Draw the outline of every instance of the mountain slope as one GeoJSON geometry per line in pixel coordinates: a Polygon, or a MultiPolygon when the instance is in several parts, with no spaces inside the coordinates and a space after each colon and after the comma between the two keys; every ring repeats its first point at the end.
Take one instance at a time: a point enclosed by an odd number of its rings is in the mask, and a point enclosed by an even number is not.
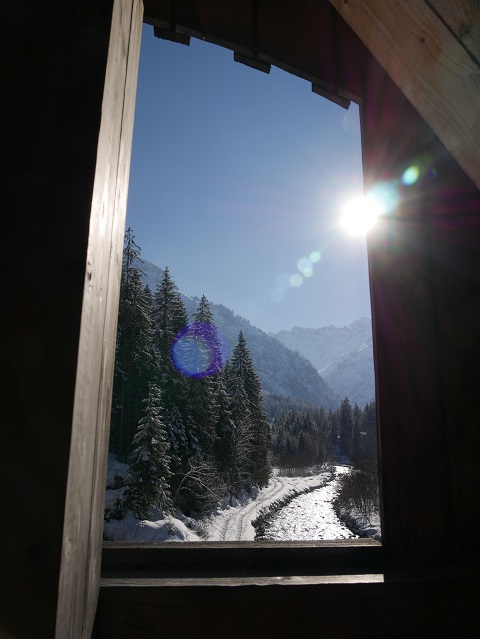
{"type": "Polygon", "coordinates": [[[212,310],[216,324],[225,335],[233,348],[237,340],[240,329],[245,335],[254,365],[260,377],[263,390],[270,393],[291,396],[318,404],[328,408],[338,407],[339,399],[310,362],[304,357],[298,353],[293,352],[278,340],[250,324],[248,320],[235,314],[224,306],[217,304],[211,304],[212,310]]]}
{"type": "Polygon", "coordinates": [[[358,403],[361,408],[375,399],[375,385],[371,320],[367,318],[361,318],[350,325],[340,328],[332,326],[316,329],[310,329],[295,327],[290,331],[281,331],[273,335],[291,349],[300,353],[311,361],[325,380],[340,397],[348,396],[352,403],[358,403]]]}
{"type": "MultiPolygon", "coordinates": [[[[327,384],[310,361],[300,354],[292,351],[276,338],[251,325],[248,320],[238,315],[223,305],[210,302],[215,323],[225,336],[231,350],[235,346],[239,332],[243,331],[264,391],[268,393],[294,397],[333,409],[339,405],[340,399],[327,384]]],[[[161,279],[163,271],[152,263],[145,261],[140,266],[143,273],[143,280],[154,292],[161,279]]],[[[187,309],[188,315],[192,319],[200,299],[190,297],[182,293],[182,297],[187,309]]]]}

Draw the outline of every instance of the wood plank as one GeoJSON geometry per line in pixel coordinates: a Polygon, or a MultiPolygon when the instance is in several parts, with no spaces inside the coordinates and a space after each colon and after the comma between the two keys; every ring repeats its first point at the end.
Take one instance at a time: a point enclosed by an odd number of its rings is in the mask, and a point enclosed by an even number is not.
{"type": "Polygon", "coordinates": [[[92,203],[78,360],[66,505],[56,631],[57,637],[91,637],[99,586],[105,481],[120,278],[136,88],[143,9],[142,0],[115,0],[112,21],[97,158],[97,164],[92,203]]]}
{"type": "Polygon", "coordinates": [[[430,4],[435,9],[472,55],[478,60],[480,60],[480,2],[471,0],[430,0],[430,4]]]}
{"type": "Polygon", "coordinates": [[[101,579],[101,589],[129,587],[134,588],[141,587],[146,588],[165,588],[176,587],[180,588],[191,587],[199,588],[210,587],[225,587],[229,588],[243,586],[270,586],[274,585],[287,586],[307,586],[341,584],[368,584],[384,582],[384,576],[381,572],[371,573],[311,575],[267,576],[246,576],[233,578],[229,577],[204,577],[206,576],[184,578],[178,577],[160,578],[156,577],[130,576],[101,579]]]}
{"type": "Polygon", "coordinates": [[[480,69],[439,18],[423,0],[390,0],[330,0],[332,4],[369,49],[477,186],[480,188],[480,69]]]}

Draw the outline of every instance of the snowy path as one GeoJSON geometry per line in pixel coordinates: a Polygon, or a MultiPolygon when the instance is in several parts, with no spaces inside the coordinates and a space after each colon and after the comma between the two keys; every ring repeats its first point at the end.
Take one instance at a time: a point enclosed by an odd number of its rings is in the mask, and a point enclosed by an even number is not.
{"type": "Polygon", "coordinates": [[[273,477],[267,486],[258,492],[254,499],[250,498],[231,507],[227,506],[223,509],[218,509],[213,513],[206,527],[208,541],[234,541],[247,540],[254,541],[255,533],[252,523],[257,517],[260,510],[292,492],[302,490],[323,484],[329,478],[329,473],[325,472],[315,476],[307,477],[273,477]]]}

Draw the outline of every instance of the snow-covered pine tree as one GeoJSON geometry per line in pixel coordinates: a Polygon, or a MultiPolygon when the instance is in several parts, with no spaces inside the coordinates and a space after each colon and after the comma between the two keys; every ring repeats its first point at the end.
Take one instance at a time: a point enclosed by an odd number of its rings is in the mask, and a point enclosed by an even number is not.
{"type": "Polygon", "coordinates": [[[188,389],[185,377],[174,367],[171,356],[171,351],[174,339],[179,332],[187,326],[187,313],[179,292],[170,274],[169,269],[165,268],[163,276],[154,294],[153,314],[152,312],[154,333],[153,341],[156,360],[156,380],[162,392],[162,399],[165,410],[168,440],[174,457],[174,474],[181,473],[187,462],[189,455],[188,441],[186,435],[188,417],[186,409],[187,393],[188,389]]]}
{"type": "Polygon", "coordinates": [[[172,503],[168,483],[171,473],[165,427],[162,418],[162,404],[160,388],[154,383],[150,383],[148,397],[144,400],[145,414],[139,421],[137,431],[133,441],[134,449],[130,458],[130,477],[129,486],[126,492],[127,507],[140,519],[147,519],[151,507],[155,507],[167,513],[172,510],[172,503]]]}
{"type": "Polygon", "coordinates": [[[142,409],[142,401],[148,393],[148,383],[151,377],[154,360],[152,350],[151,293],[142,285],[141,271],[138,265],[141,261],[139,247],[136,243],[132,229],[129,227],[125,233],[120,293],[112,406],[111,447],[121,461],[126,461],[131,450],[132,441],[142,409]]]}
{"type": "Polygon", "coordinates": [[[252,473],[252,458],[254,451],[251,416],[243,383],[239,376],[233,371],[231,363],[228,361],[219,379],[218,396],[219,409],[218,413],[217,430],[218,437],[215,447],[217,464],[228,493],[230,504],[232,504],[233,497],[238,495],[242,489],[249,489],[253,486],[252,473]]]}
{"type": "Polygon", "coordinates": [[[231,466],[233,439],[233,434],[235,427],[230,408],[231,401],[227,392],[226,379],[226,373],[228,370],[228,363],[224,370],[219,374],[217,382],[217,401],[218,407],[216,427],[216,438],[214,446],[214,452],[216,463],[220,473],[226,476],[231,466]]]}
{"type": "Polygon", "coordinates": [[[188,399],[187,408],[190,419],[190,435],[197,445],[196,455],[204,460],[212,456],[216,435],[215,428],[218,416],[217,389],[218,384],[217,373],[222,369],[222,360],[220,342],[209,304],[204,294],[199,303],[190,332],[195,356],[200,372],[188,377],[188,399]]]}
{"type": "Polygon", "coordinates": [[[251,476],[253,485],[263,486],[267,484],[271,473],[271,467],[269,457],[271,434],[263,404],[260,379],[255,369],[243,332],[239,332],[237,343],[232,353],[231,364],[233,373],[242,381],[250,414],[251,432],[250,436],[253,447],[251,462],[252,472],[251,476]]]}
{"type": "Polygon", "coordinates": [[[160,373],[160,383],[164,405],[168,409],[176,405],[182,411],[186,388],[182,375],[177,371],[172,362],[171,351],[174,339],[179,332],[186,327],[188,321],[186,309],[179,292],[170,274],[169,267],[165,267],[162,279],[158,285],[154,295],[153,321],[154,327],[154,340],[160,373]]]}
{"type": "MultiPolygon", "coordinates": [[[[166,435],[169,446],[170,466],[172,472],[174,476],[180,475],[187,467],[188,451],[189,450],[186,432],[184,422],[181,414],[177,407],[173,406],[169,411],[165,411],[164,421],[166,430],[166,435]]],[[[175,483],[175,479],[172,477],[171,483],[175,483]]]]}

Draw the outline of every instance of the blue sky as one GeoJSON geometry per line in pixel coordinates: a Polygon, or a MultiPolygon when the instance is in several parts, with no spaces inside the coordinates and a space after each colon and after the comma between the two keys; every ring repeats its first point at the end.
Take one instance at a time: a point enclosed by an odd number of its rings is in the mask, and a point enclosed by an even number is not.
{"type": "Polygon", "coordinates": [[[189,296],[205,294],[209,300],[226,305],[268,333],[297,326],[315,328],[333,324],[341,327],[370,312],[365,238],[347,236],[339,224],[341,204],[362,190],[361,149],[357,105],[347,111],[311,92],[311,84],[273,67],[268,75],[233,62],[233,52],[192,38],[190,47],[155,39],[152,27],[144,26],[141,54],[127,216],[127,225],[132,226],[143,257],[161,267],[168,266],[178,287],[189,296]]]}

